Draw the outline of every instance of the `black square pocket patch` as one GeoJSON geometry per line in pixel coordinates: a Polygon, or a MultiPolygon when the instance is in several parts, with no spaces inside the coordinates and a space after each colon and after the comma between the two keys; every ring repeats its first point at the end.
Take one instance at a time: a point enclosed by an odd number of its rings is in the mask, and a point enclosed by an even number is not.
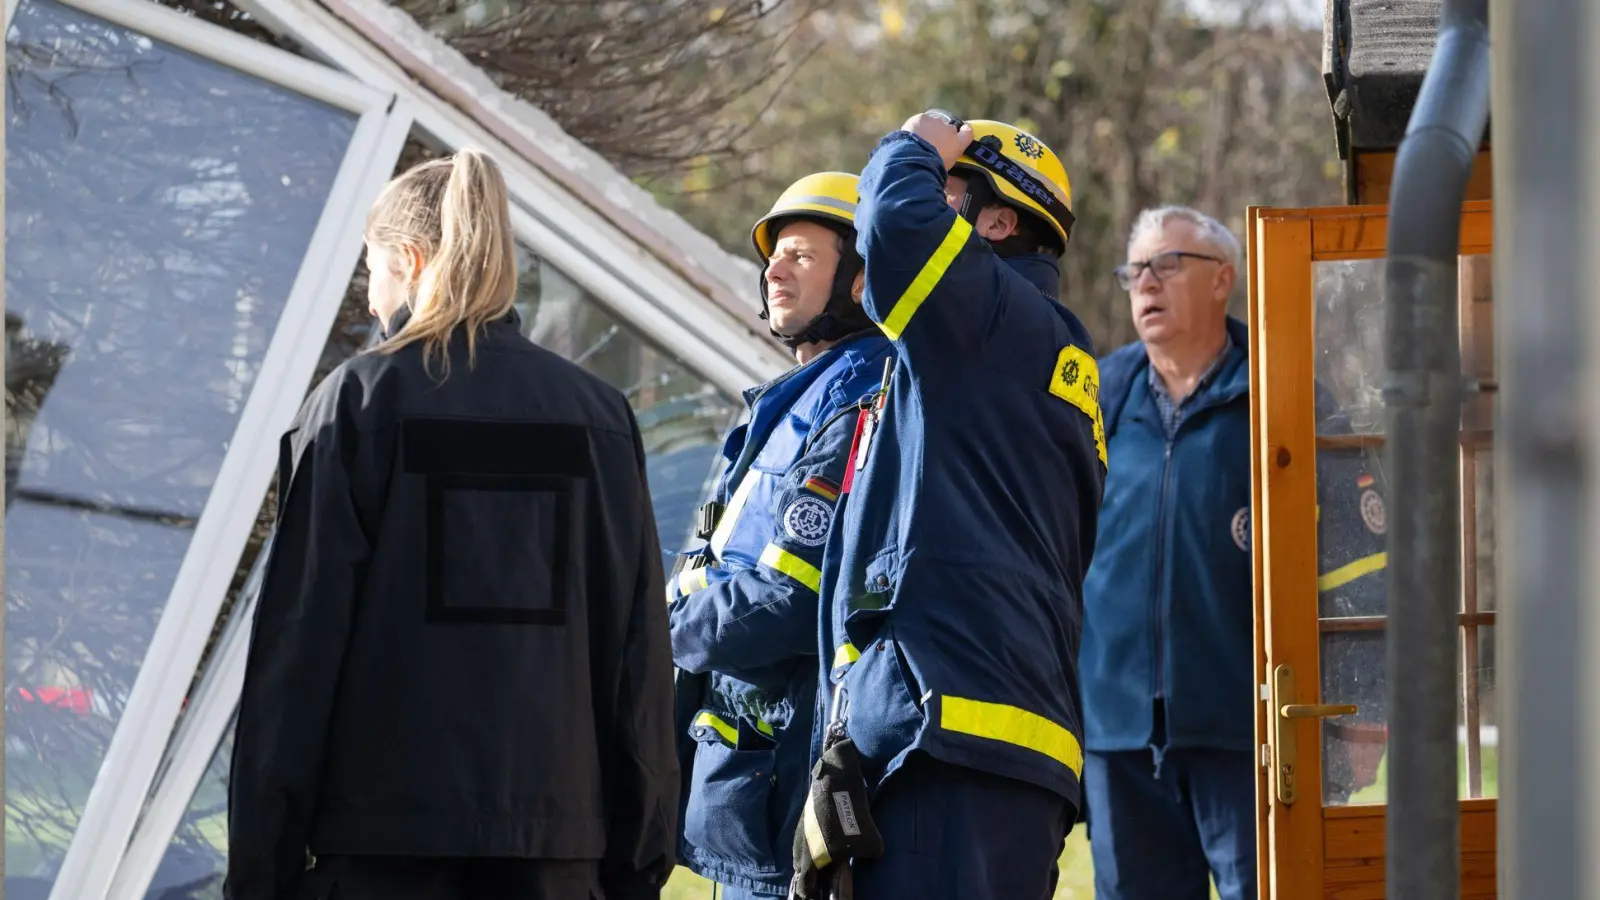
{"type": "Polygon", "coordinates": [[[425,479],[427,547],[427,618],[436,622],[562,625],[574,585],[573,564],[583,558],[583,486],[593,467],[588,434],[583,426],[424,419],[408,419],[401,423],[403,470],[425,479]]]}

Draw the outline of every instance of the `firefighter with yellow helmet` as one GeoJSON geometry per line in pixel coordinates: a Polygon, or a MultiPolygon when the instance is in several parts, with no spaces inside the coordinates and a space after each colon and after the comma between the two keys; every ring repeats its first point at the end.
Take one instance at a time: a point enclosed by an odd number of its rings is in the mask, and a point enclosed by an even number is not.
{"type": "Polygon", "coordinates": [[[864,309],[896,346],[896,362],[886,388],[859,422],[846,498],[830,542],[821,607],[824,718],[812,747],[820,788],[812,788],[796,845],[796,897],[840,896],[891,897],[1013,900],[1051,896],[1063,841],[1077,819],[1082,761],[1077,652],[1082,626],[1081,585],[1093,551],[1106,462],[1094,349],[1080,320],[1058,301],[1059,268],[1073,223],[1069,180],[1057,156],[1037,136],[1002,122],[960,120],[936,111],[914,117],[878,144],[861,176],[856,224],[865,273],[864,309]],[[858,758],[869,808],[840,774],[858,758]]]}
{"type": "Polygon", "coordinates": [[[668,588],[674,661],[679,669],[677,700],[681,767],[685,777],[679,847],[681,863],[724,887],[724,897],[783,897],[791,876],[789,840],[797,826],[806,785],[817,682],[817,600],[824,546],[834,517],[859,404],[878,386],[893,348],[861,309],[862,262],[855,248],[856,175],[825,171],[796,181],[752,228],[753,247],[765,266],[761,279],[762,317],[799,364],[776,380],[746,391],[749,419],[731,434],[723,449],[728,463],[697,519],[697,543],[686,551],[668,588]]]}

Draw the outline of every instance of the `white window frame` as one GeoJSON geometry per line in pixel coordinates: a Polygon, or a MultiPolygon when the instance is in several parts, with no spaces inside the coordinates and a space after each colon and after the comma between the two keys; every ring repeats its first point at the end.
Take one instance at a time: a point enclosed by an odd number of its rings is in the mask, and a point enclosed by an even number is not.
{"type": "MultiPolygon", "coordinates": [[[[413,106],[390,92],[369,87],[342,73],[147,0],[53,0],[359,116],[355,128],[211,490],[78,823],[50,896],[52,900],[99,900],[106,896],[160,766],[184,699],[276,465],[278,437],[293,419],[362,250],[361,231],[365,214],[394,167],[413,124],[413,106]]],[[[7,0],[7,34],[18,0],[7,0]]]]}
{"type": "Polygon", "coordinates": [[[142,900],[234,716],[242,690],[256,606],[272,541],[271,536],[264,542],[190,702],[189,712],[180,723],[147,805],[120,860],[106,900],[142,900]]]}

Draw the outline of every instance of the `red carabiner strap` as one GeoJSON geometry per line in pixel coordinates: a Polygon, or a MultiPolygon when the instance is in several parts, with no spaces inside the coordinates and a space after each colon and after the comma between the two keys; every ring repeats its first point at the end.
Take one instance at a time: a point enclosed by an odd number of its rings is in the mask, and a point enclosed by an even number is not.
{"type": "Polygon", "coordinates": [[[841,496],[850,493],[856,468],[855,461],[857,457],[859,443],[872,409],[868,406],[861,409],[853,435],[840,492],[841,496]]]}

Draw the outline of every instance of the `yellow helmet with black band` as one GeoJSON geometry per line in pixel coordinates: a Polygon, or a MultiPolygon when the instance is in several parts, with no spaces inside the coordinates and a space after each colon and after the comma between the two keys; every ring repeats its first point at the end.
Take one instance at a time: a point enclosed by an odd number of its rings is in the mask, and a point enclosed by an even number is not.
{"type": "Polygon", "coordinates": [[[962,175],[979,174],[985,179],[996,200],[1010,204],[1032,214],[1057,237],[1063,250],[1069,241],[1074,221],[1070,182],[1064,167],[1054,151],[1039,138],[1012,125],[992,120],[967,120],[973,131],[973,141],[954,166],[953,171],[962,175]]]}
{"type": "MultiPolygon", "coordinates": [[[[831,291],[826,307],[798,334],[786,335],[773,330],[772,334],[790,349],[809,343],[838,340],[876,327],[852,296],[852,285],[864,266],[855,246],[855,216],[858,198],[858,175],[828,171],[808,175],[796,181],[783,192],[766,215],[756,222],[751,231],[752,243],[759,259],[766,265],[773,258],[780,233],[789,222],[800,219],[817,221],[838,233],[840,254],[835,269],[831,291]]],[[[760,279],[761,319],[769,319],[767,272],[764,268],[760,279]]]]}
{"type": "Polygon", "coordinates": [[[783,192],[766,215],[757,221],[752,230],[752,241],[759,258],[764,262],[773,255],[777,237],[775,220],[797,217],[811,218],[841,226],[853,232],[858,195],[858,175],[831,171],[812,174],[799,179],[783,192]]]}

